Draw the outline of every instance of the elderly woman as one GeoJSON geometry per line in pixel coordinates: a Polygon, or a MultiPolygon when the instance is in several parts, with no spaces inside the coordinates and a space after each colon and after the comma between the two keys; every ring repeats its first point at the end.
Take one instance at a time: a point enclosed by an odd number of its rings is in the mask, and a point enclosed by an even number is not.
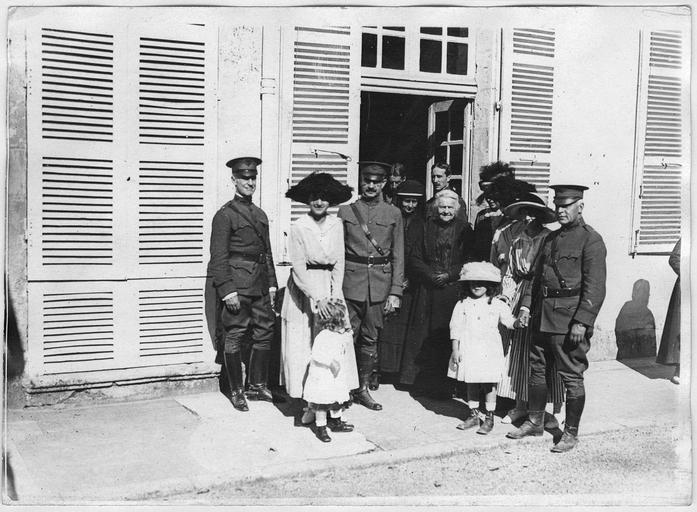
{"type": "MultiPolygon", "coordinates": [[[[327,173],[314,172],[288,190],[285,197],[309,205],[308,213],[299,217],[290,227],[289,252],[292,268],[282,306],[281,378],[290,397],[300,399],[303,395],[303,387],[307,374],[316,327],[316,315],[327,317],[330,313],[328,305],[330,299],[343,299],[342,289],[345,259],[343,224],[335,215],[328,214],[328,208],[351,199],[351,187],[342,184],[327,173]]],[[[352,354],[347,364],[351,369],[348,373],[352,388],[358,385],[355,359],[352,354]]],[[[306,424],[311,423],[313,417],[307,411],[301,421],[306,424]]]]}
{"type": "MultiPolygon", "coordinates": [[[[397,313],[386,319],[384,326],[380,333],[379,354],[380,374],[392,374],[399,373],[402,363],[402,357],[404,346],[408,331],[408,326],[414,294],[414,286],[410,283],[409,275],[406,271],[401,307],[397,313]]],[[[402,215],[405,237],[405,259],[409,257],[413,243],[412,233],[419,230],[423,224],[422,210],[425,193],[424,185],[415,180],[407,180],[397,189],[395,197],[395,205],[399,207],[402,215]]],[[[371,389],[377,389],[379,384],[379,378],[376,372],[371,382],[371,389]]]]}
{"type": "Polygon", "coordinates": [[[438,193],[436,200],[437,216],[429,217],[413,231],[413,239],[406,269],[411,285],[416,287],[408,331],[409,336],[405,344],[400,373],[400,383],[414,386],[414,392],[427,394],[437,398],[451,398],[455,383],[447,378],[447,367],[451,351],[449,324],[454,306],[459,299],[457,282],[462,265],[469,259],[472,241],[472,230],[469,224],[463,217],[458,215],[459,197],[455,192],[446,189],[438,193]]]}
{"type": "MultiPolygon", "coordinates": [[[[517,233],[507,244],[509,254],[497,261],[504,263],[501,297],[508,302],[513,313],[525,317],[524,325],[528,325],[529,313],[524,309],[521,313],[519,303],[524,291],[524,287],[529,285],[534,261],[546,237],[551,232],[542,225],[556,221],[554,211],[547,207],[539,196],[532,193],[527,193],[504,209],[504,215],[516,224],[514,228],[504,233],[504,240],[512,233],[517,233]]],[[[527,416],[529,360],[531,344],[531,327],[505,332],[505,342],[509,347],[506,358],[506,373],[498,386],[497,395],[516,399],[516,407],[507,414],[502,421],[508,423],[527,416]]],[[[564,399],[563,382],[555,370],[548,378],[549,388],[547,401],[555,404],[555,410],[559,409],[564,399]]],[[[546,417],[546,429],[557,428],[558,424],[553,416],[546,417]]]]}

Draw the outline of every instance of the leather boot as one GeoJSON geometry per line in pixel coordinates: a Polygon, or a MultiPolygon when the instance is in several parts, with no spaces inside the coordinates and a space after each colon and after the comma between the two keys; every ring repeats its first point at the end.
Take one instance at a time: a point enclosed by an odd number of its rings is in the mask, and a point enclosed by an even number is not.
{"type": "Polygon", "coordinates": [[[249,388],[247,392],[247,398],[250,400],[256,400],[273,402],[273,395],[267,387],[268,373],[268,367],[270,350],[260,350],[252,349],[250,357],[250,365],[249,388]]]}
{"type": "Polygon", "coordinates": [[[520,439],[529,436],[542,436],[544,432],[544,410],[540,411],[534,411],[530,410],[528,414],[528,419],[518,428],[506,434],[506,437],[510,439],[520,439]]]}
{"type": "Polygon", "coordinates": [[[382,405],[375,401],[369,393],[368,389],[369,389],[370,378],[374,368],[375,362],[375,356],[369,353],[360,352],[359,355],[358,367],[359,379],[359,388],[353,392],[353,399],[354,403],[360,404],[369,409],[378,411],[382,409],[382,405]]]}
{"type": "Polygon", "coordinates": [[[248,411],[248,407],[244,392],[241,355],[237,352],[233,353],[224,353],[224,366],[230,389],[231,395],[230,400],[234,408],[241,411],[248,411]]]}
{"type": "Polygon", "coordinates": [[[328,434],[326,426],[318,426],[320,427],[316,427],[315,432],[316,437],[321,441],[327,443],[327,442],[331,442],[331,438],[328,434]]]}
{"type": "Polygon", "coordinates": [[[578,443],[577,437],[580,420],[585,404],[585,395],[573,398],[567,398],[566,405],[566,415],[564,432],[559,442],[550,449],[555,453],[563,453],[572,450],[578,443]]]}
{"type": "Polygon", "coordinates": [[[369,390],[378,390],[379,388],[379,381],[380,373],[376,371],[372,371],[371,374],[369,384],[369,390]]]}
{"type": "Polygon", "coordinates": [[[348,423],[344,421],[340,418],[335,418],[329,417],[327,420],[327,427],[333,432],[352,432],[354,429],[354,425],[348,423]]]}
{"type": "Polygon", "coordinates": [[[471,408],[468,416],[462,423],[458,424],[456,428],[462,430],[466,430],[471,428],[480,426],[480,411],[476,408],[471,408]]]}
{"type": "Polygon", "coordinates": [[[484,419],[476,434],[480,434],[485,435],[492,431],[494,424],[494,411],[487,411],[484,419]]]}
{"type": "Polygon", "coordinates": [[[552,447],[550,451],[554,453],[562,453],[567,452],[573,449],[578,443],[577,435],[578,431],[577,427],[566,426],[563,435],[558,443],[552,447]]]}

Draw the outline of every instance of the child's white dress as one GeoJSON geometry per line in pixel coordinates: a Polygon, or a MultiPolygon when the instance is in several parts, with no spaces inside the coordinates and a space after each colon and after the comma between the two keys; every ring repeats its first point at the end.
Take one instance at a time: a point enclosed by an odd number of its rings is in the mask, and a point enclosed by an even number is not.
{"type": "Polygon", "coordinates": [[[313,343],[308,373],[303,389],[303,399],[314,404],[330,405],[335,403],[342,404],[349,401],[349,391],[358,387],[357,367],[355,357],[352,332],[349,330],[343,333],[339,333],[324,329],[317,334],[313,343]],[[339,370],[335,378],[329,367],[334,360],[339,364],[339,370]]]}
{"type": "Polygon", "coordinates": [[[485,295],[476,299],[469,297],[459,301],[454,308],[450,324],[450,337],[458,342],[458,352],[461,357],[461,363],[450,362],[447,375],[452,378],[470,383],[482,382],[487,383],[495,383],[499,381],[505,368],[505,364],[501,334],[498,327],[500,323],[512,329],[516,319],[512,314],[508,305],[497,299],[493,299],[489,305],[489,297],[485,295]]]}

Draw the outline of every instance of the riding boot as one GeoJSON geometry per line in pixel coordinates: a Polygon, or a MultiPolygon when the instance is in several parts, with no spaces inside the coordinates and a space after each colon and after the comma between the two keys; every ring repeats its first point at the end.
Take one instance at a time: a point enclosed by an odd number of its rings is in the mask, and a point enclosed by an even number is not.
{"type": "Polygon", "coordinates": [[[374,391],[379,389],[379,381],[380,375],[378,371],[372,371],[371,374],[369,384],[369,389],[374,391]]]}
{"type": "Polygon", "coordinates": [[[578,428],[585,403],[585,395],[574,398],[567,398],[566,405],[566,415],[564,432],[559,442],[550,449],[555,453],[563,453],[572,450],[578,443],[578,428]]]}
{"type": "Polygon", "coordinates": [[[378,411],[382,409],[382,405],[374,400],[369,393],[368,388],[370,382],[370,378],[374,367],[374,358],[372,354],[361,352],[359,355],[358,371],[359,375],[359,388],[353,392],[353,399],[354,403],[360,404],[369,409],[378,411]]]}
{"type": "Polygon", "coordinates": [[[267,387],[268,375],[268,369],[270,350],[262,350],[252,349],[250,360],[249,389],[246,396],[250,400],[256,400],[273,402],[273,395],[267,387]]]}
{"type": "Polygon", "coordinates": [[[224,353],[224,366],[230,389],[231,395],[230,400],[234,408],[241,411],[248,411],[248,406],[245,397],[244,390],[241,355],[238,351],[234,353],[224,353]]]}

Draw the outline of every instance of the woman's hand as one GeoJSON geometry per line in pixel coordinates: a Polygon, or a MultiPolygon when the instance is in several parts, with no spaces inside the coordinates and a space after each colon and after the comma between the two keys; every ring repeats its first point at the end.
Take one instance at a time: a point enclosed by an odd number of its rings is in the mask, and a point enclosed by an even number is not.
{"type": "Polygon", "coordinates": [[[524,328],[528,326],[530,318],[530,311],[524,308],[521,308],[516,323],[517,323],[517,327],[521,327],[524,328]]]}
{"type": "Polygon", "coordinates": [[[325,298],[317,301],[315,306],[318,315],[323,319],[328,319],[331,313],[328,307],[329,298],[325,298]]]}

